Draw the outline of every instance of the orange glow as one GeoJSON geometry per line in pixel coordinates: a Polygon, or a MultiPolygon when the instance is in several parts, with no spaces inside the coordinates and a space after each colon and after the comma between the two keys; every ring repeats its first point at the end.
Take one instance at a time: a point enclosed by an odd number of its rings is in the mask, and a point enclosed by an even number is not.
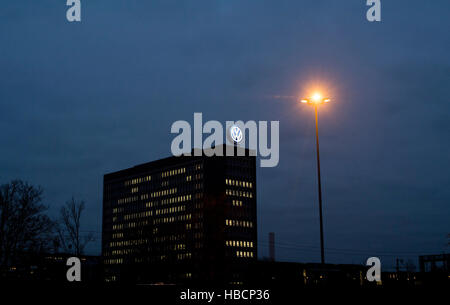
{"type": "MultiPolygon", "coordinates": [[[[306,81],[301,80],[302,85],[298,94],[298,102],[315,107],[320,107],[320,105],[327,104],[328,107],[336,98],[337,100],[336,92],[337,94],[337,89],[334,83],[329,83],[317,77],[314,77],[306,81]]],[[[325,107],[323,108],[329,108],[325,107]]]]}
{"type": "Polygon", "coordinates": [[[319,93],[317,92],[312,95],[312,100],[316,103],[320,102],[322,99],[322,95],[319,93]]]}
{"type": "Polygon", "coordinates": [[[313,104],[317,106],[317,105],[330,102],[332,100],[329,98],[323,98],[321,94],[319,93],[315,93],[308,99],[300,99],[300,103],[313,104]]]}
{"type": "Polygon", "coordinates": [[[336,87],[336,83],[328,81],[328,75],[321,75],[320,71],[305,71],[304,75],[308,77],[307,79],[299,79],[298,82],[300,85],[297,94],[300,98],[308,100],[308,104],[323,104],[332,102],[339,99],[338,92],[338,87],[336,87]],[[325,101],[330,98],[332,98],[332,100],[325,101]]]}

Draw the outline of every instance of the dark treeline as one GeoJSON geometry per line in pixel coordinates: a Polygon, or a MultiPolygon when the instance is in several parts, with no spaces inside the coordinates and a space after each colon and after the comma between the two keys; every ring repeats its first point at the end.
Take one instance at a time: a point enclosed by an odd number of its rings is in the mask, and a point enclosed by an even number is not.
{"type": "Polygon", "coordinates": [[[61,208],[58,219],[53,219],[47,215],[48,206],[43,203],[43,189],[20,180],[15,180],[0,186],[0,276],[2,277],[17,266],[29,263],[30,258],[41,255],[63,253],[77,256],[82,255],[86,245],[93,240],[93,235],[80,235],[82,214],[85,207],[85,203],[72,198],[61,208]]]}

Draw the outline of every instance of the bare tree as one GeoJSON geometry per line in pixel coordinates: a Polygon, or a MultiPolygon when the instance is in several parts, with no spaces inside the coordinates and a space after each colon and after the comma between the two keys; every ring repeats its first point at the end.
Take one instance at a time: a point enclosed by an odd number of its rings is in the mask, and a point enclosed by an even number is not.
{"type": "Polygon", "coordinates": [[[47,252],[51,247],[54,230],[54,222],[44,213],[48,208],[41,203],[42,197],[42,189],[19,180],[15,180],[0,186],[0,269],[3,269],[19,261],[22,257],[32,253],[47,252]]]}
{"type": "Polygon", "coordinates": [[[78,256],[83,254],[85,248],[88,243],[94,240],[93,234],[91,233],[81,235],[81,221],[82,213],[85,207],[85,202],[76,200],[72,197],[70,201],[66,202],[65,206],[62,207],[60,213],[60,223],[58,227],[59,242],[61,247],[67,252],[74,254],[78,256]]]}

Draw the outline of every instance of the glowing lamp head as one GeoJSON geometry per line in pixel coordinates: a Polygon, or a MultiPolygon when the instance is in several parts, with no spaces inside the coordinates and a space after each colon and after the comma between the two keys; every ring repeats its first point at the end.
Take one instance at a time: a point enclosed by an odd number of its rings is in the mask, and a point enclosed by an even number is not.
{"type": "Polygon", "coordinates": [[[316,92],[309,98],[304,99],[300,99],[300,102],[303,103],[316,106],[320,104],[327,103],[328,103],[332,100],[329,98],[323,98],[321,94],[317,92],[316,92]]]}
{"type": "Polygon", "coordinates": [[[314,93],[312,97],[312,101],[316,103],[320,102],[322,98],[321,94],[319,93],[314,93]]]}

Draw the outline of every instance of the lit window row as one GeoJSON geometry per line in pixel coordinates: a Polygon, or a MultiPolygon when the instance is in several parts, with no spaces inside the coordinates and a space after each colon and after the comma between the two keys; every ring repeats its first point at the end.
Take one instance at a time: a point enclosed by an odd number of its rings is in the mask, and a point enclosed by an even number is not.
{"type": "Polygon", "coordinates": [[[147,211],[145,212],[135,213],[131,214],[127,214],[124,216],[124,220],[129,220],[139,218],[151,216],[153,215],[153,211],[147,211]]]}
{"type": "Polygon", "coordinates": [[[153,220],[153,224],[170,223],[177,221],[191,220],[191,214],[187,214],[185,215],[180,215],[171,217],[167,217],[155,219],[153,220]]]}
{"type": "Polygon", "coordinates": [[[188,194],[190,195],[186,195],[180,196],[164,199],[161,201],[162,205],[168,204],[177,203],[190,200],[192,199],[192,195],[188,194]]]}
{"type": "Polygon", "coordinates": [[[113,225],[113,230],[119,230],[123,229],[123,224],[119,224],[117,225],[113,225]]]}
{"type": "Polygon", "coordinates": [[[117,281],[117,277],[115,276],[109,276],[105,278],[105,282],[113,282],[117,281]]]}
{"type": "Polygon", "coordinates": [[[192,176],[190,175],[191,176],[187,176],[186,179],[187,182],[192,181],[192,176]]]}
{"type": "Polygon", "coordinates": [[[238,196],[248,198],[253,198],[253,194],[250,192],[243,191],[239,190],[226,189],[226,195],[234,196],[238,196]]]}
{"type": "Polygon", "coordinates": [[[111,254],[113,255],[111,256],[120,255],[127,255],[132,254],[136,252],[135,249],[121,249],[117,250],[113,250],[111,254]]]}
{"type": "Polygon", "coordinates": [[[249,251],[236,251],[236,256],[239,257],[249,258],[253,258],[253,252],[249,251]]]}
{"type": "Polygon", "coordinates": [[[149,208],[153,207],[157,205],[157,202],[147,202],[146,205],[147,208],[149,208]]]}
{"type": "Polygon", "coordinates": [[[174,250],[185,250],[186,246],[185,244],[178,244],[174,245],[174,250]]]}
{"type": "Polygon", "coordinates": [[[178,169],[162,172],[161,175],[162,179],[163,178],[175,175],[180,174],[186,173],[186,169],[184,168],[180,168],[178,169]]]}
{"type": "Polygon", "coordinates": [[[175,234],[171,235],[167,235],[153,238],[153,241],[156,242],[165,242],[169,241],[171,242],[176,241],[185,240],[186,236],[185,234],[175,234]]]}
{"type": "Polygon", "coordinates": [[[133,194],[138,192],[139,190],[139,188],[138,187],[134,187],[131,189],[131,193],[133,194]]]}
{"type": "Polygon", "coordinates": [[[162,209],[158,209],[155,211],[155,215],[164,215],[164,214],[180,212],[185,211],[185,206],[183,205],[184,206],[179,206],[168,208],[162,209]]]}
{"type": "MultiPolygon", "coordinates": [[[[145,200],[149,198],[149,194],[143,194],[139,197],[140,196],[135,196],[124,198],[118,200],[118,204],[129,203],[136,201],[140,198],[141,200],[145,200]]],[[[150,195],[151,198],[155,198],[157,197],[175,194],[177,192],[177,188],[173,188],[169,189],[160,191],[152,192],[150,195]]]]}
{"type": "Polygon", "coordinates": [[[113,239],[116,239],[123,238],[123,233],[114,233],[112,236],[113,239]]]}
{"type": "Polygon", "coordinates": [[[127,186],[138,184],[143,182],[147,182],[151,181],[151,176],[145,176],[147,177],[136,178],[131,180],[125,181],[124,185],[127,186]]]}
{"type": "Polygon", "coordinates": [[[225,242],[226,246],[237,247],[242,247],[253,248],[253,242],[249,241],[246,241],[228,240],[225,242]]]}
{"type": "Polygon", "coordinates": [[[123,208],[113,208],[113,213],[121,213],[125,210],[123,208]]]}
{"type": "Polygon", "coordinates": [[[105,264],[122,264],[123,262],[123,258],[118,258],[120,259],[109,259],[105,260],[105,264]]]}
{"type": "Polygon", "coordinates": [[[186,253],[181,253],[177,254],[177,260],[190,259],[192,256],[190,252],[186,253]]]}
{"type": "Polygon", "coordinates": [[[177,188],[173,188],[169,189],[160,191],[154,192],[151,193],[151,198],[154,198],[162,196],[171,195],[176,193],[177,192],[177,188]]]}
{"type": "Polygon", "coordinates": [[[239,220],[231,220],[227,219],[226,221],[226,225],[229,226],[238,226],[242,227],[251,228],[253,227],[253,223],[251,221],[239,220]]]}
{"type": "Polygon", "coordinates": [[[234,206],[241,207],[243,206],[243,202],[240,200],[232,200],[232,205],[234,206]]]}
{"type": "Polygon", "coordinates": [[[110,242],[110,247],[115,247],[132,246],[141,245],[147,243],[147,240],[143,239],[137,239],[135,240],[130,240],[122,241],[110,242]]]}
{"type": "Polygon", "coordinates": [[[252,188],[252,182],[243,181],[230,179],[225,179],[226,184],[228,185],[242,187],[252,188]]]}
{"type": "Polygon", "coordinates": [[[129,203],[133,202],[138,200],[140,198],[137,196],[133,196],[131,197],[123,198],[118,200],[118,204],[129,203]]]}
{"type": "MultiPolygon", "coordinates": [[[[133,228],[140,227],[144,226],[148,224],[148,221],[146,220],[142,220],[144,221],[134,222],[125,223],[125,228],[133,228]]],[[[117,229],[116,227],[115,229],[113,225],[113,230],[118,230],[123,229],[123,224],[119,225],[117,225],[117,229]]]]}

